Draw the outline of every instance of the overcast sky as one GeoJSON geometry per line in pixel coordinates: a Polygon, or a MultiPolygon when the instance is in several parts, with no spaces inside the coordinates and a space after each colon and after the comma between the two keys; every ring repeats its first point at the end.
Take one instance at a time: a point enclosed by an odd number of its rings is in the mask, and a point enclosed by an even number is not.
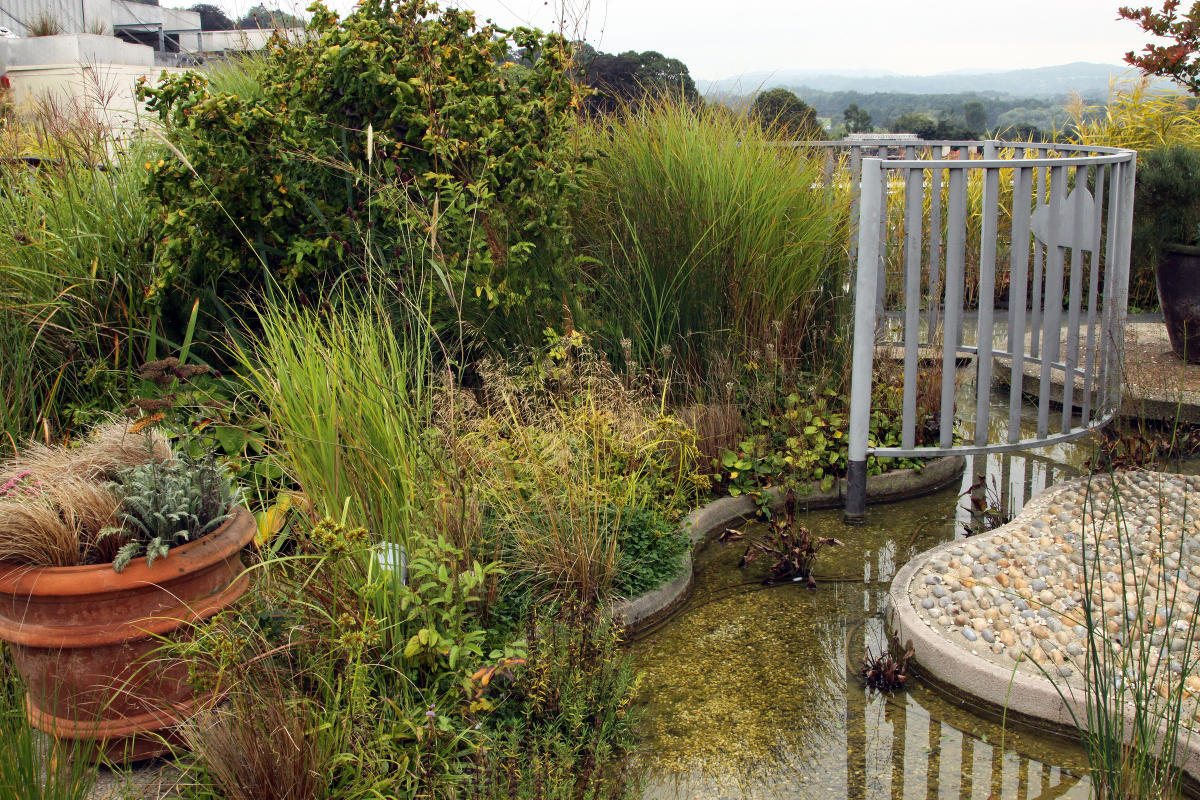
{"type": "MultiPolygon", "coordinates": [[[[609,52],[655,50],[684,61],[695,79],[714,79],[763,70],[793,69],[848,70],[888,70],[903,74],[927,74],[964,69],[999,70],[1086,61],[1119,65],[1126,50],[1140,49],[1147,39],[1135,23],[1117,19],[1116,8],[1123,3],[1141,4],[1147,0],[916,0],[542,0],[442,0],[442,4],[471,8],[502,26],[525,24],[556,30],[565,17],[569,35],[581,34],[596,47],[609,52]]],[[[355,0],[327,0],[337,11],[348,12],[355,0]]]]}

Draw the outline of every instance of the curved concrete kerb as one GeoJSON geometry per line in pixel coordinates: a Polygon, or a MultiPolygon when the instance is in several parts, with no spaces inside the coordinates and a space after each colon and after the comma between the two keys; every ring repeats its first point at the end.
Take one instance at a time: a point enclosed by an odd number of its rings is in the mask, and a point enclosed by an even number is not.
{"type": "MultiPolygon", "coordinates": [[[[685,557],[678,577],[657,589],[638,597],[619,600],[613,604],[613,616],[628,633],[634,633],[647,627],[666,616],[686,599],[693,580],[692,552],[709,538],[731,525],[756,513],[758,507],[750,496],[720,498],[692,511],[681,523],[681,527],[688,535],[693,549],[685,557]]],[[[965,467],[965,460],[959,456],[936,459],[921,469],[900,470],[868,478],[868,503],[880,503],[915,497],[941,489],[958,478],[965,467]]],[[[800,507],[810,510],[840,506],[844,501],[846,487],[843,479],[834,486],[824,491],[815,483],[799,499],[800,507]]],[[[781,508],[785,493],[779,489],[769,489],[772,508],[781,508]]]]}
{"type": "MultiPolygon", "coordinates": [[[[1038,495],[1011,523],[991,532],[949,542],[912,559],[894,578],[889,595],[889,622],[898,639],[912,641],[918,664],[933,677],[989,704],[1067,728],[1086,725],[1085,659],[1089,646],[1083,592],[1090,594],[1093,621],[1099,626],[1097,644],[1131,674],[1124,678],[1145,685],[1153,703],[1182,680],[1187,688],[1183,714],[1187,724],[1200,731],[1200,675],[1196,674],[1200,632],[1191,628],[1193,606],[1200,601],[1200,478],[1142,472],[1074,479],[1038,495]]],[[[1190,777],[1200,777],[1200,738],[1184,730],[1178,759],[1190,777]]]]}

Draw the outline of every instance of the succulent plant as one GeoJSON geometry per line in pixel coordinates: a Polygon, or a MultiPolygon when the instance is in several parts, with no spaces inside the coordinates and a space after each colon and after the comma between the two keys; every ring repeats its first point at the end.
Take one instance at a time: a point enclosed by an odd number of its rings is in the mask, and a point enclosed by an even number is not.
{"type": "Polygon", "coordinates": [[[121,543],[112,565],[119,573],[136,557],[144,553],[149,566],[158,558],[167,556],[171,546],[195,540],[215,530],[230,517],[241,496],[212,455],[198,461],[184,456],[166,461],[138,464],[119,473],[114,488],[121,498],[119,513],[120,524],[102,531],[99,538],[118,537],[121,543]]]}

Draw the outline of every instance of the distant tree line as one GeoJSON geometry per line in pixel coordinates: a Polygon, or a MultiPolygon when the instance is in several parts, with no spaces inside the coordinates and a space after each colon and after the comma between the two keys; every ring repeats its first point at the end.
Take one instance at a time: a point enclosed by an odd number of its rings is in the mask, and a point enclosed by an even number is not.
{"type": "Polygon", "coordinates": [[[200,14],[201,29],[207,31],[245,29],[280,29],[306,26],[305,22],[301,17],[277,9],[270,9],[261,4],[253,6],[242,16],[236,20],[232,19],[218,6],[206,3],[192,5],[188,10],[200,14]]]}
{"type": "MultiPolygon", "coordinates": [[[[1066,97],[1058,100],[987,93],[931,94],[901,93],[866,93],[854,91],[824,92],[799,87],[796,91],[820,118],[829,118],[839,123],[843,133],[879,131],[900,131],[951,139],[974,138],[1000,133],[1006,137],[1044,139],[1067,122],[1066,97]]],[[[746,101],[742,97],[726,97],[721,100],[734,107],[746,101]]],[[[1103,103],[1098,97],[1092,102],[1103,103]]]]}

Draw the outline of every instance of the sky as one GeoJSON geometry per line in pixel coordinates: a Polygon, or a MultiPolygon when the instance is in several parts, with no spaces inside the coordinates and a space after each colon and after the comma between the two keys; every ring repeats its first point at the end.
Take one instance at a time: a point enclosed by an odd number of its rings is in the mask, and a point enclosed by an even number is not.
{"type": "MultiPolygon", "coordinates": [[[[764,70],[795,69],[828,71],[869,70],[921,75],[962,69],[999,70],[1055,65],[1079,60],[1120,65],[1125,51],[1140,49],[1148,40],[1135,23],[1117,19],[1116,8],[1124,2],[1140,5],[1156,0],[1007,0],[1001,3],[978,0],[570,0],[441,0],[442,4],[471,8],[502,26],[527,24],[556,31],[564,18],[568,33],[608,52],[655,50],[682,60],[696,79],[715,79],[764,70]]],[[[348,11],[355,0],[326,0],[336,11],[348,11]]]]}

